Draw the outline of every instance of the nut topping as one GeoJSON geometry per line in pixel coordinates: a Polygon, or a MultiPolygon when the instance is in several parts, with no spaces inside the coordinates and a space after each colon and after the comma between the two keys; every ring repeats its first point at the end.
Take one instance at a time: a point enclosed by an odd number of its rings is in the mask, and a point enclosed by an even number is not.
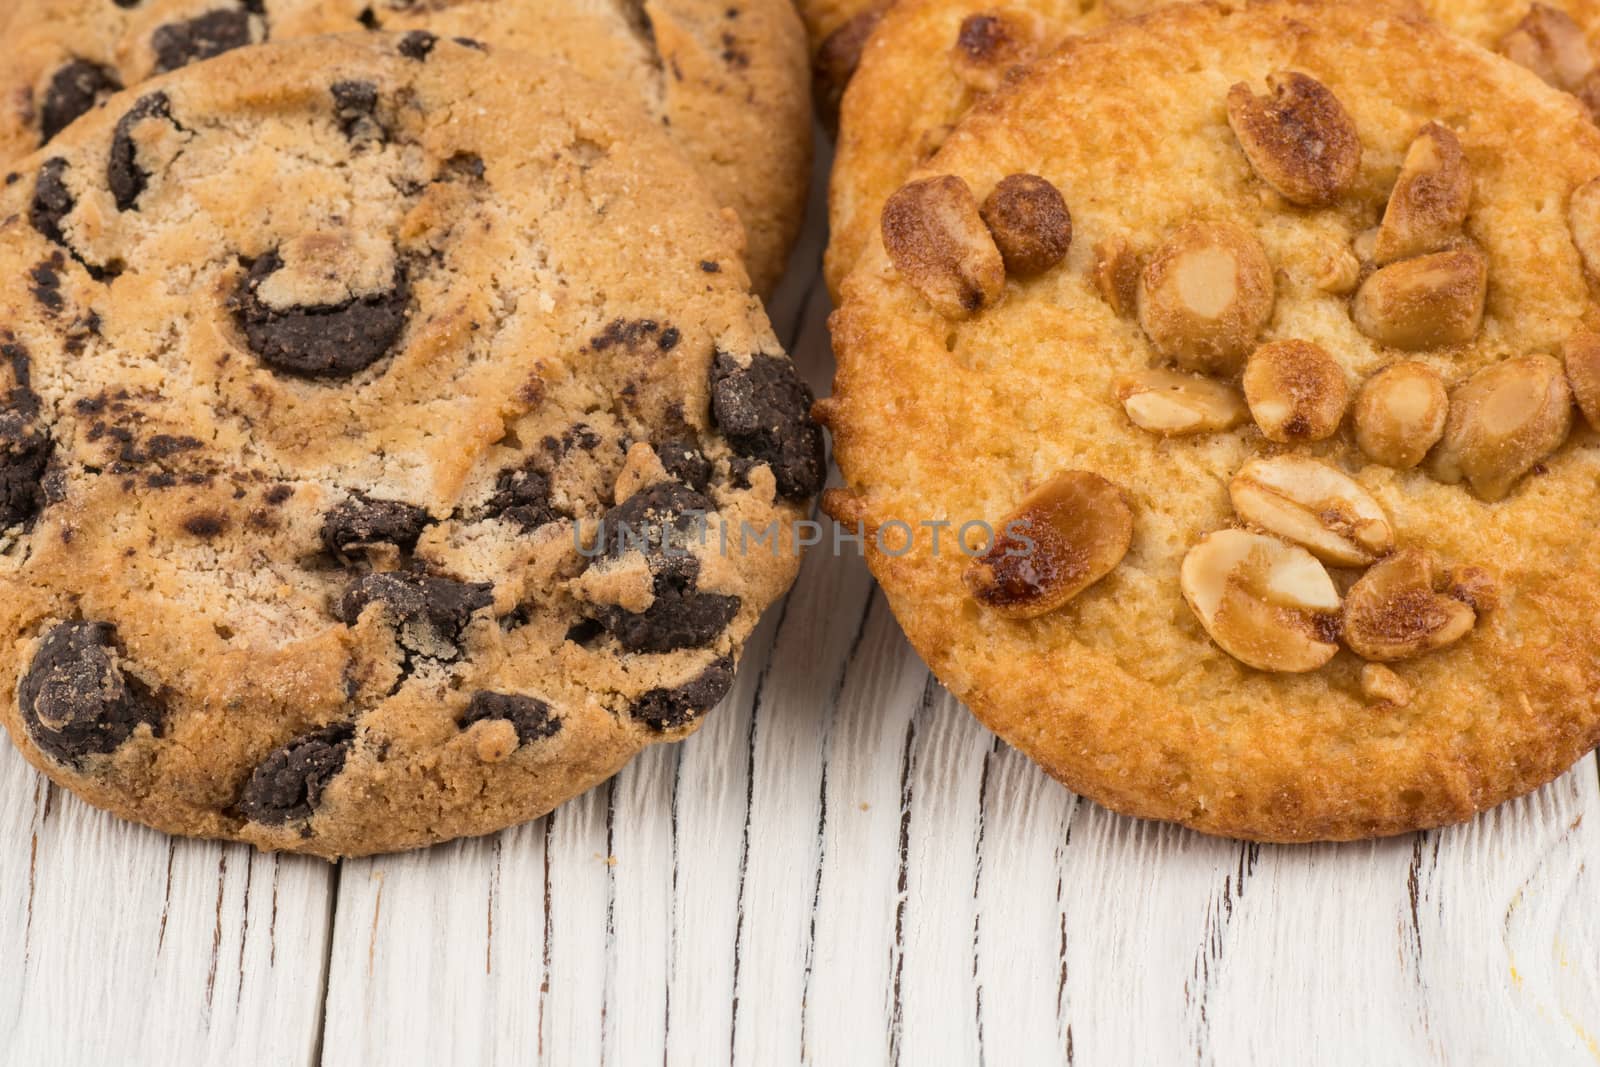
{"type": "Polygon", "coordinates": [[[1222,374],[1237,373],[1253,346],[1257,336],[1271,316],[1275,298],[1273,271],[1260,242],[1249,232],[1228,223],[1191,222],[1178,229],[1148,262],[1139,283],[1138,309],[1141,325],[1155,346],[1187,369],[1222,374]]]}
{"type": "Polygon", "coordinates": [[[1228,488],[1235,510],[1244,521],[1302,546],[1326,563],[1349,566],[1367,565],[1394,547],[1394,533],[1388,518],[1380,505],[1358,482],[1319,460],[1288,454],[1251,460],[1237,473],[1228,488]]]}
{"type": "Polygon", "coordinates": [[[1600,334],[1585,330],[1581,330],[1568,338],[1563,347],[1564,362],[1571,390],[1586,421],[1592,429],[1600,431],[1600,334]]]}
{"type": "Polygon", "coordinates": [[[1047,179],[1031,174],[1012,174],[1001,180],[984,201],[980,213],[1000,251],[1007,270],[1019,276],[1037,275],[1057,265],[1066,255],[1070,247],[1072,232],[1070,212],[1060,192],[1047,179]]]}
{"type": "Polygon", "coordinates": [[[1465,245],[1455,250],[1404,260],[1383,268],[1371,275],[1356,293],[1352,310],[1355,323],[1364,334],[1384,345],[1407,350],[1415,350],[1467,343],[1476,336],[1482,321],[1487,291],[1487,258],[1475,245],[1465,245]]]}
{"type": "Polygon", "coordinates": [[[1407,360],[1389,367],[1368,380],[1359,393],[1355,406],[1354,423],[1356,443],[1370,460],[1398,470],[1410,469],[1420,462],[1443,434],[1449,407],[1448,395],[1440,376],[1424,364],[1407,360]]]}
{"type": "Polygon", "coordinates": [[[1536,2],[1523,20],[1500,41],[1499,51],[1508,58],[1531,70],[1549,84],[1569,92],[1578,90],[1596,65],[1580,26],[1568,13],[1536,2]]]}
{"type": "Polygon", "coordinates": [[[1476,614],[1471,606],[1440,591],[1431,556],[1418,549],[1405,549],[1373,566],[1348,592],[1345,604],[1344,639],[1352,650],[1369,661],[1389,662],[1410,658],[1445,647],[1463,638],[1475,626],[1476,614]]]}
{"type": "Polygon", "coordinates": [[[999,88],[1008,72],[1033,60],[1036,56],[1043,38],[1043,26],[1038,16],[1024,10],[971,14],[962,21],[951,55],[952,70],[963,83],[980,93],[990,93],[999,88]]]}
{"type": "Polygon", "coordinates": [[[964,179],[953,176],[941,176],[910,182],[894,193],[884,205],[881,220],[883,242],[892,262],[909,284],[918,290],[939,313],[950,319],[961,319],[998,301],[1004,288],[1005,270],[999,250],[982,218],[975,198],[964,179]]]}
{"type": "Polygon", "coordinates": [[[1349,390],[1342,367],[1320,346],[1300,339],[1271,342],[1258,348],[1248,360],[1243,378],[1245,396],[1254,420],[1269,440],[1282,443],[1323,440],[1337,431],[1349,402],[1349,390]]]}
{"type": "Polygon", "coordinates": [[[1057,475],[1027,496],[1018,508],[999,525],[993,545],[967,569],[963,578],[976,601],[1010,618],[1027,619],[1053,612],[1112,571],[1127,553],[1132,537],[1132,511],[1122,490],[1104,478],[1086,471],[1067,471],[1057,475]]]}
{"type": "Polygon", "coordinates": [[[1600,279],[1600,178],[1596,178],[1577,188],[1572,195],[1569,206],[1568,221],[1574,243],[1588,272],[1592,277],[1600,279]]]}
{"type": "Polygon", "coordinates": [[[1268,671],[1298,673],[1315,670],[1326,664],[1337,652],[1336,634],[1340,597],[1324,566],[1303,549],[1264,535],[1235,528],[1211,532],[1187,553],[1180,570],[1180,586],[1186,600],[1209,635],[1225,651],[1249,666],[1268,671]]]}
{"type": "Polygon", "coordinates": [[[1453,391],[1444,436],[1429,462],[1430,473],[1449,485],[1466,480],[1477,495],[1488,502],[1503,499],[1519,479],[1563,444],[1571,428],[1572,395],[1561,365],[1549,355],[1535,354],[1506,360],[1482,369],[1453,391]]]}
{"type": "Polygon", "coordinates": [[[1472,184],[1469,167],[1458,138],[1450,129],[1434,122],[1424,127],[1409,148],[1376,235],[1373,250],[1374,262],[1379,266],[1440,250],[1459,232],[1467,216],[1472,184]]]}
{"type": "Polygon", "coordinates": [[[1122,376],[1115,384],[1116,394],[1131,421],[1142,429],[1164,436],[1177,436],[1230,430],[1244,422],[1249,414],[1237,390],[1226,384],[1205,377],[1164,369],[1150,369],[1122,376]]]}
{"type": "Polygon", "coordinates": [[[1228,121],[1253,169],[1259,177],[1292,203],[1304,206],[1324,206],[1332,203],[1352,187],[1360,167],[1361,147],[1355,124],[1333,93],[1317,80],[1299,72],[1276,72],[1266,77],[1271,96],[1256,97],[1246,83],[1234,84],[1227,96],[1228,121]]]}
{"type": "Polygon", "coordinates": [[[1117,316],[1127,316],[1136,313],[1141,270],[1138,257],[1124,238],[1115,237],[1097,244],[1094,249],[1095,261],[1091,276],[1097,292],[1117,316]]]}
{"type": "Polygon", "coordinates": [[[1413,696],[1413,690],[1410,684],[1390,668],[1378,663],[1368,663],[1360,671],[1360,684],[1362,693],[1375,702],[1400,707],[1408,706],[1413,696]]]}

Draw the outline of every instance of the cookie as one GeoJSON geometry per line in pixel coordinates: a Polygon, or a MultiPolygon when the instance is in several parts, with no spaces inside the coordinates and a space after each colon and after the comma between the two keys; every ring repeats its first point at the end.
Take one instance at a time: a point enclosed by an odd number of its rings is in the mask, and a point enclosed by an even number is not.
{"type": "Polygon", "coordinates": [[[1072,788],[1117,810],[1238,837],[1278,841],[1358,838],[1454,822],[1548,781],[1600,742],[1600,334],[1600,134],[1573,98],[1427,22],[1366,5],[1278,2],[1179,6],[1079,37],[974,110],[889,202],[832,324],[839,369],[834,397],[819,404],[848,487],[824,499],[836,519],[868,530],[869,562],[912,642],[940,679],[990,727],[1072,788]]]}
{"type": "Polygon", "coordinates": [[[666,135],[637,105],[561,66],[445,38],[371,33],[292,41],[230,52],[116,95],[7,174],[0,195],[0,351],[6,402],[0,414],[5,721],[18,748],[53,779],[95,804],[161,829],[332,857],[412,847],[526,821],[609,776],[646,745],[684,737],[729,689],[742,641],[797,570],[788,531],[822,481],[821,435],[805,414],[811,399],[747,288],[736,230],[666,135]],[[718,533],[746,527],[770,534],[760,551],[723,549],[718,533]]]}
{"type": "Polygon", "coordinates": [[[721,203],[737,211],[747,231],[746,264],[760,292],[776,286],[802,218],[809,170],[810,118],[803,30],[787,0],[665,0],[639,5],[588,5],[520,0],[457,0],[423,4],[408,0],[151,0],[123,4],[107,0],[38,0],[20,9],[7,33],[11,63],[0,79],[0,163],[31,151],[119,88],[135,86],[153,75],[248,44],[303,35],[374,29],[469,38],[546,59],[557,56],[592,77],[629,86],[695,162],[721,203]]]}

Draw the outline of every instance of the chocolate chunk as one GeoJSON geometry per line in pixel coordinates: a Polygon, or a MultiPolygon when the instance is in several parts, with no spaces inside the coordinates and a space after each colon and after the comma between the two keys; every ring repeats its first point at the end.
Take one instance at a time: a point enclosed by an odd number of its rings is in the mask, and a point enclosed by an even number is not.
{"type": "Polygon", "coordinates": [[[690,560],[675,572],[656,573],[653,582],[654,601],[643,613],[629,612],[615,606],[603,606],[597,609],[596,619],[628,652],[659,653],[706,646],[721,634],[736,615],[741,605],[740,597],[696,592],[695,581],[698,575],[698,561],[690,560]]]}
{"type": "Polygon", "coordinates": [[[405,502],[373,498],[357,493],[335,507],[326,517],[321,533],[323,543],[331,553],[344,554],[352,549],[385,542],[408,552],[414,549],[421,535],[432,520],[426,509],[405,502]]]}
{"type": "Polygon", "coordinates": [[[487,503],[485,518],[499,517],[515,523],[524,531],[530,531],[561,518],[550,502],[550,484],[547,476],[529,466],[502,470],[496,480],[496,490],[487,503]]]}
{"type": "Polygon", "coordinates": [[[486,164],[480,155],[468,152],[456,152],[444,164],[438,180],[449,181],[460,179],[471,181],[482,181],[486,174],[486,164]]]}
{"type": "Polygon", "coordinates": [[[186,532],[203,539],[208,539],[218,536],[227,529],[228,523],[225,516],[215,513],[198,513],[185,518],[182,525],[186,532]]]}
{"type": "Polygon", "coordinates": [[[40,402],[29,386],[29,369],[27,356],[21,345],[9,343],[0,344],[0,354],[11,363],[14,384],[0,409],[0,529],[7,529],[34,519],[47,502],[43,482],[54,448],[51,437],[39,421],[40,402]]]}
{"type": "Polygon", "coordinates": [[[74,208],[75,200],[65,183],[65,174],[69,166],[65,159],[57,157],[47,160],[40,168],[29,212],[30,223],[37,232],[56,244],[66,246],[66,241],[61,225],[63,220],[74,208]]]}
{"type": "Polygon", "coordinates": [[[520,744],[526,744],[553,736],[562,729],[562,721],[544,701],[525,695],[479,691],[472,696],[461,723],[463,729],[479,721],[492,720],[507,720],[513,724],[520,744]]]}
{"type": "Polygon", "coordinates": [[[666,471],[669,475],[698,492],[704,493],[711,479],[712,465],[694,444],[685,440],[670,440],[656,444],[654,448],[666,471]]]}
{"type": "Polygon", "coordinates": [[[698,676],[684,685],[673,689],[654,689],[643,694],[629,709],[630,715],[654,729],[662,731],[686,726],[716,705],[731,689],[735,675],[733,659],[723,656],[714,661],[698,676]]]}
{"type": "Polygon", "coordinates": [[[273,751],[255,770],[246,784],[237,805],[238,811],[252,821],[267,825],[277,825],[310,817],[319,805],[324,790],[343,768],[354,741],[354,726],[347,723],[336,723],[311,731],[273,751]]]}
{"type": "Polygon", "coordinates": [[[709,499],[676,482],[663,482],[635,494],[603,515],[601,532],[606,557],[616,559],[632,549],[643,552],[652,576],[653,603],[643,612],[631,612],[612,604],[595,607],[594,617],[629,652],[665,652],[703,646],[716,638],[737,614],[741,605],[740,597],[699,592],[697,585],[700,563],[688,552],[701,535],[706,516],[715,510],[709,499]]]}
{"type": "Polygon", "coordinates": [[[127,740],[141,724],[148,724],[156,735],[161,733],[162,707],[147,687],[123,671],[114,628],[107,623],[70,621],[58,624],[43,638],[19,687],[18,698],[23,721],[37,746],[59,761],[77,767],[90,755],[110,753],[127,740]]]}
{"type": "Polygon", "coordinates": [[[401,647],[412,653],[438,660],[459,659],[461,638],[474,613],[493,604],[491,583],[467,583],[409,572],[384,572],[365,575],[352,582],[343,593],[337,606],[336,616],[347,625],[355,625],[365,608],[374,602],[383,605],[396,630],[396,638],[401,647]]]}
{"type": "Polygon", "coordinates": [[[565,641],[584,646],[588,646],[605,633],[605,628],[593,619],[583,619],[570,627],[564,637],[565,641]]]}
{"type": "Polygon", "coordinates": [[[431,53],[437,42],[437,37],[427,31],[415,30],[405,34],[401,39],[397,47],[400,54],[407,58],[418,61],[423,61],[431,53]]]}
{"type": "Polygon", "coordinates": [[[40,113],[41,144],[45,143],[104,98],[122,88],[121,82],[110,68],[76,57],[57,69],[46,89],[40,113]]]}
{"type": "Polygon", "coordinates": [[[375,118],[378,101],[378,91],[375,83],[363,81],[340,81],[331,87],[337,118],[341,129],[347,139],[356,140],[383,139],[384,131],[375,118]]]}
{"type": "Polygon", "coordinates": [[[137,158],[137,146],[133,139],[133,129],[138,123],[151,118],[157,118],[171,122],[170,100],[164,92],[155,92],[140,98],[116,125],[108,157],[106,173],[108,184],[118,210],[124,212],[132,209],[148,184],[150,173],[139,166],[137,158]]]}
{"type": "Polygon", "coordinates": [[[58,272],[64,265],[64,257],[58,252],[50,259],[37,264],[30,270],[31,291],[35,298],[48,312],[55,313],[61,311],[64,305],[64,299],[61,293],[61,280],[58,272]]]}
{"type": "Polygon", "coordinates": [[[742,366],[732,355],[717,352],[710,373],[713,419],[737,454],[772,468],[779,494],[791,500],[806,500],[820,491],[826,474],[822,433],[809,417],[813,396],[789,359],[763,354],[754,355],[747,366],[742,366]]]}
{"type": "Polygon", "coordinates": [[[675,556],[685,558],[702,529],[707,517],[715,511],[715,505],[702,494],[675,482],[661,482],[637,492],[605,513],[601,521],[601,535],[605,542],[605,555],[614,559],[633,549],[643,550],[647,555],[675,556]]]}
{"type": "Polygon", "coordinates": [[[614,347],[633,349],[640,347],[649,339],[654,338],[654,347],[661,351],[669,351],[681,341],[681,332],[676,328],[669,325],[664,331],[658,321],[650,319],[629,320],[618,318],[609,323],[605,330],[591,339],[590,346],[594,351],[605,351],[614,347]]]}
{"type": "Polygon", "coordinates": [[[260,284],[283,266],[276,251],[257,260],[229,302],[251,350],[268,366],[283,373],[310,378],[349,378],[387,355],[405,326],[410,289],[403,268],[397,268],[392,286],[388,290],[331,305],[276,309],[263,304],[257,295],[260,284]]]}
{"type": "Polygon", "coordinates": [[[252,43],[249,9],[220,9],[208,12],[186,21],[159,26],[151,36],[151,46],[157,60],[155,73],[174,70],[196,61],[209,58],[252,43]]]}

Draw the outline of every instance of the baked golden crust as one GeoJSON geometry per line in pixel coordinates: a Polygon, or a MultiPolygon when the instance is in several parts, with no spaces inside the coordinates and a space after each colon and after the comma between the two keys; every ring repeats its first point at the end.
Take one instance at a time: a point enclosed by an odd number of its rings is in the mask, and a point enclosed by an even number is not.
{"type": "MultiPolygon", "coordinates": [[[[1355,386],[1402,359],[1425,363],[1452,386],[1509,356],[1553,351],[1596,318],[1596,303],[1566,219],[1572,191],[1600,173],[1600,135],[1573,99],[1423,21],[1369,5],[1283,1],[1175,7],[1072,40],[1018,83],[973,111],[917,176],[957,175],[980,200],[1007,174],[1028,170],[1054,183],[1072,211],[1074,243],[1064,266],[1025,281],[1009,279],[1002,302],[961,322],[942,317],[897,272],[875,236],[846,284],[832,327],[839,368],[834,398],[822,404],[849,489],[829,495],[828,510],[847,523],[996,520],[1058,471],[1086,469],[1122,486],[1135,506],[1133,544],[1120,566],[1058,611],[1026,622],[1002,617],[972,600],[961,580],[971,561],[948,547],[936,556],[925,528],[905,555],[869,550],[869,562],[912,641],[942,681],[990,727],[1070,787],[1127,814],[1177,821],[1210,832],[1270,841],[1347,839],[1451,823],[1546,782],[1600,742],[1600,436],[1581,428],[1497,504],[1417,470],[1395,470],[1363,460],[1348,427],[1317,443],[1270,446],[1254,426],[1197,436],[1159,437],[1133,426],[1116,398],[1116,379],[1162,362],[1134,318],[1111,310],[1093,280],[1097,249],[1119,240],[1146,254],[1184,223],[1203,218],[1255,234],[1276,270],[1276,305],[1260,339],[1314,341],[1334,357],[1355,386]],[[1460,598],[1478,606],[1477,626],[1457,644],[1375,670],[1346,649],[1308,674],[1272,674],[1246,668],[1211,641],[1180,591],[1179,563],[1205,533],[1235,524],[1228,483],[1249,458],[1285,452],[1322,458],[1355,479],[1386,511],[1398,548],[1422,548],[1452,568],[1484,567],[1501,595],[1491,611],[1482,573],[1462,571],[1460,598]],[[1417,132],[1435,120],[1456,131],[1475,178],[1465,236],[1484,251],[1490,282],[1482,328],[1470,342],[1408,354],[1375,344],[1351,320],[1352,277],[1335,282],[1357,236],[1374,225],[1417,132]],[[1350,191],[1325,209],[1293,208],[1253,170],[1226,121],[1228,89],[1285,69],[1309,74],[1334,92],[1358,129],[1363,158],[1350,191]]],[[[1341,593],[1361,571],[1336,568],[1341,593]]]]}
{"type": "Polygon", "coordinates": [[[589,5],[517,0],[456,0],[418,5],[360,0],[266,0],[256,6],[209,0],[148,0],[134,7],[104,0],[32,0],[18,8],[7,31],[8,69],[0,77],[0,164],[38,148],[55,78],[74,62],[89,80],[62,118],[116,87],[131,87],[181,60],[202,58],[229,43],[353,31],[374,26],[397,32],[425,30],[443,37],[461,36],[570,63],[588,76],[628,86],[671,131],[723,204],[737,211],[747,230],[746,261],[757,290],[769,293],[781,277],[804,212],[811,147],[811,113],[803,27],[788,0],[652,0],[630,17],[628,5],[589,5]],[[194,18],[233,18],[206,31],[184,29],[194,18]]]}

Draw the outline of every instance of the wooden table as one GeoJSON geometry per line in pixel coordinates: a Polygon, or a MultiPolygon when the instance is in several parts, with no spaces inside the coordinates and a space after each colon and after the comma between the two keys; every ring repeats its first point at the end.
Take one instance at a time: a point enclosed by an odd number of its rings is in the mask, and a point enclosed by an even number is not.
{"type": "MultiPolygon", "coordinates": [[[[1600,1059],[1600,777],[1592,754],[1557,783],[1460,828],[1350,846],[1283,848],[1244,845],[1118,817],[1071,795],[977,725],[934,681],[907,645],[860,560],[812,554],[794,591],[757,631],[733,694],[688,743],[652,750],[608,784],[539,821],[494,837],[335,866],[214,843],[173,840],[97,813],[0,750],[0,1064],[657,1064],[1135,1064],[1591,1064],[1600,1059]]],[[[818,269],[823,233],[815,221],[772,313],[785,340],[824,394],[831,371],[818,269]]]]}

